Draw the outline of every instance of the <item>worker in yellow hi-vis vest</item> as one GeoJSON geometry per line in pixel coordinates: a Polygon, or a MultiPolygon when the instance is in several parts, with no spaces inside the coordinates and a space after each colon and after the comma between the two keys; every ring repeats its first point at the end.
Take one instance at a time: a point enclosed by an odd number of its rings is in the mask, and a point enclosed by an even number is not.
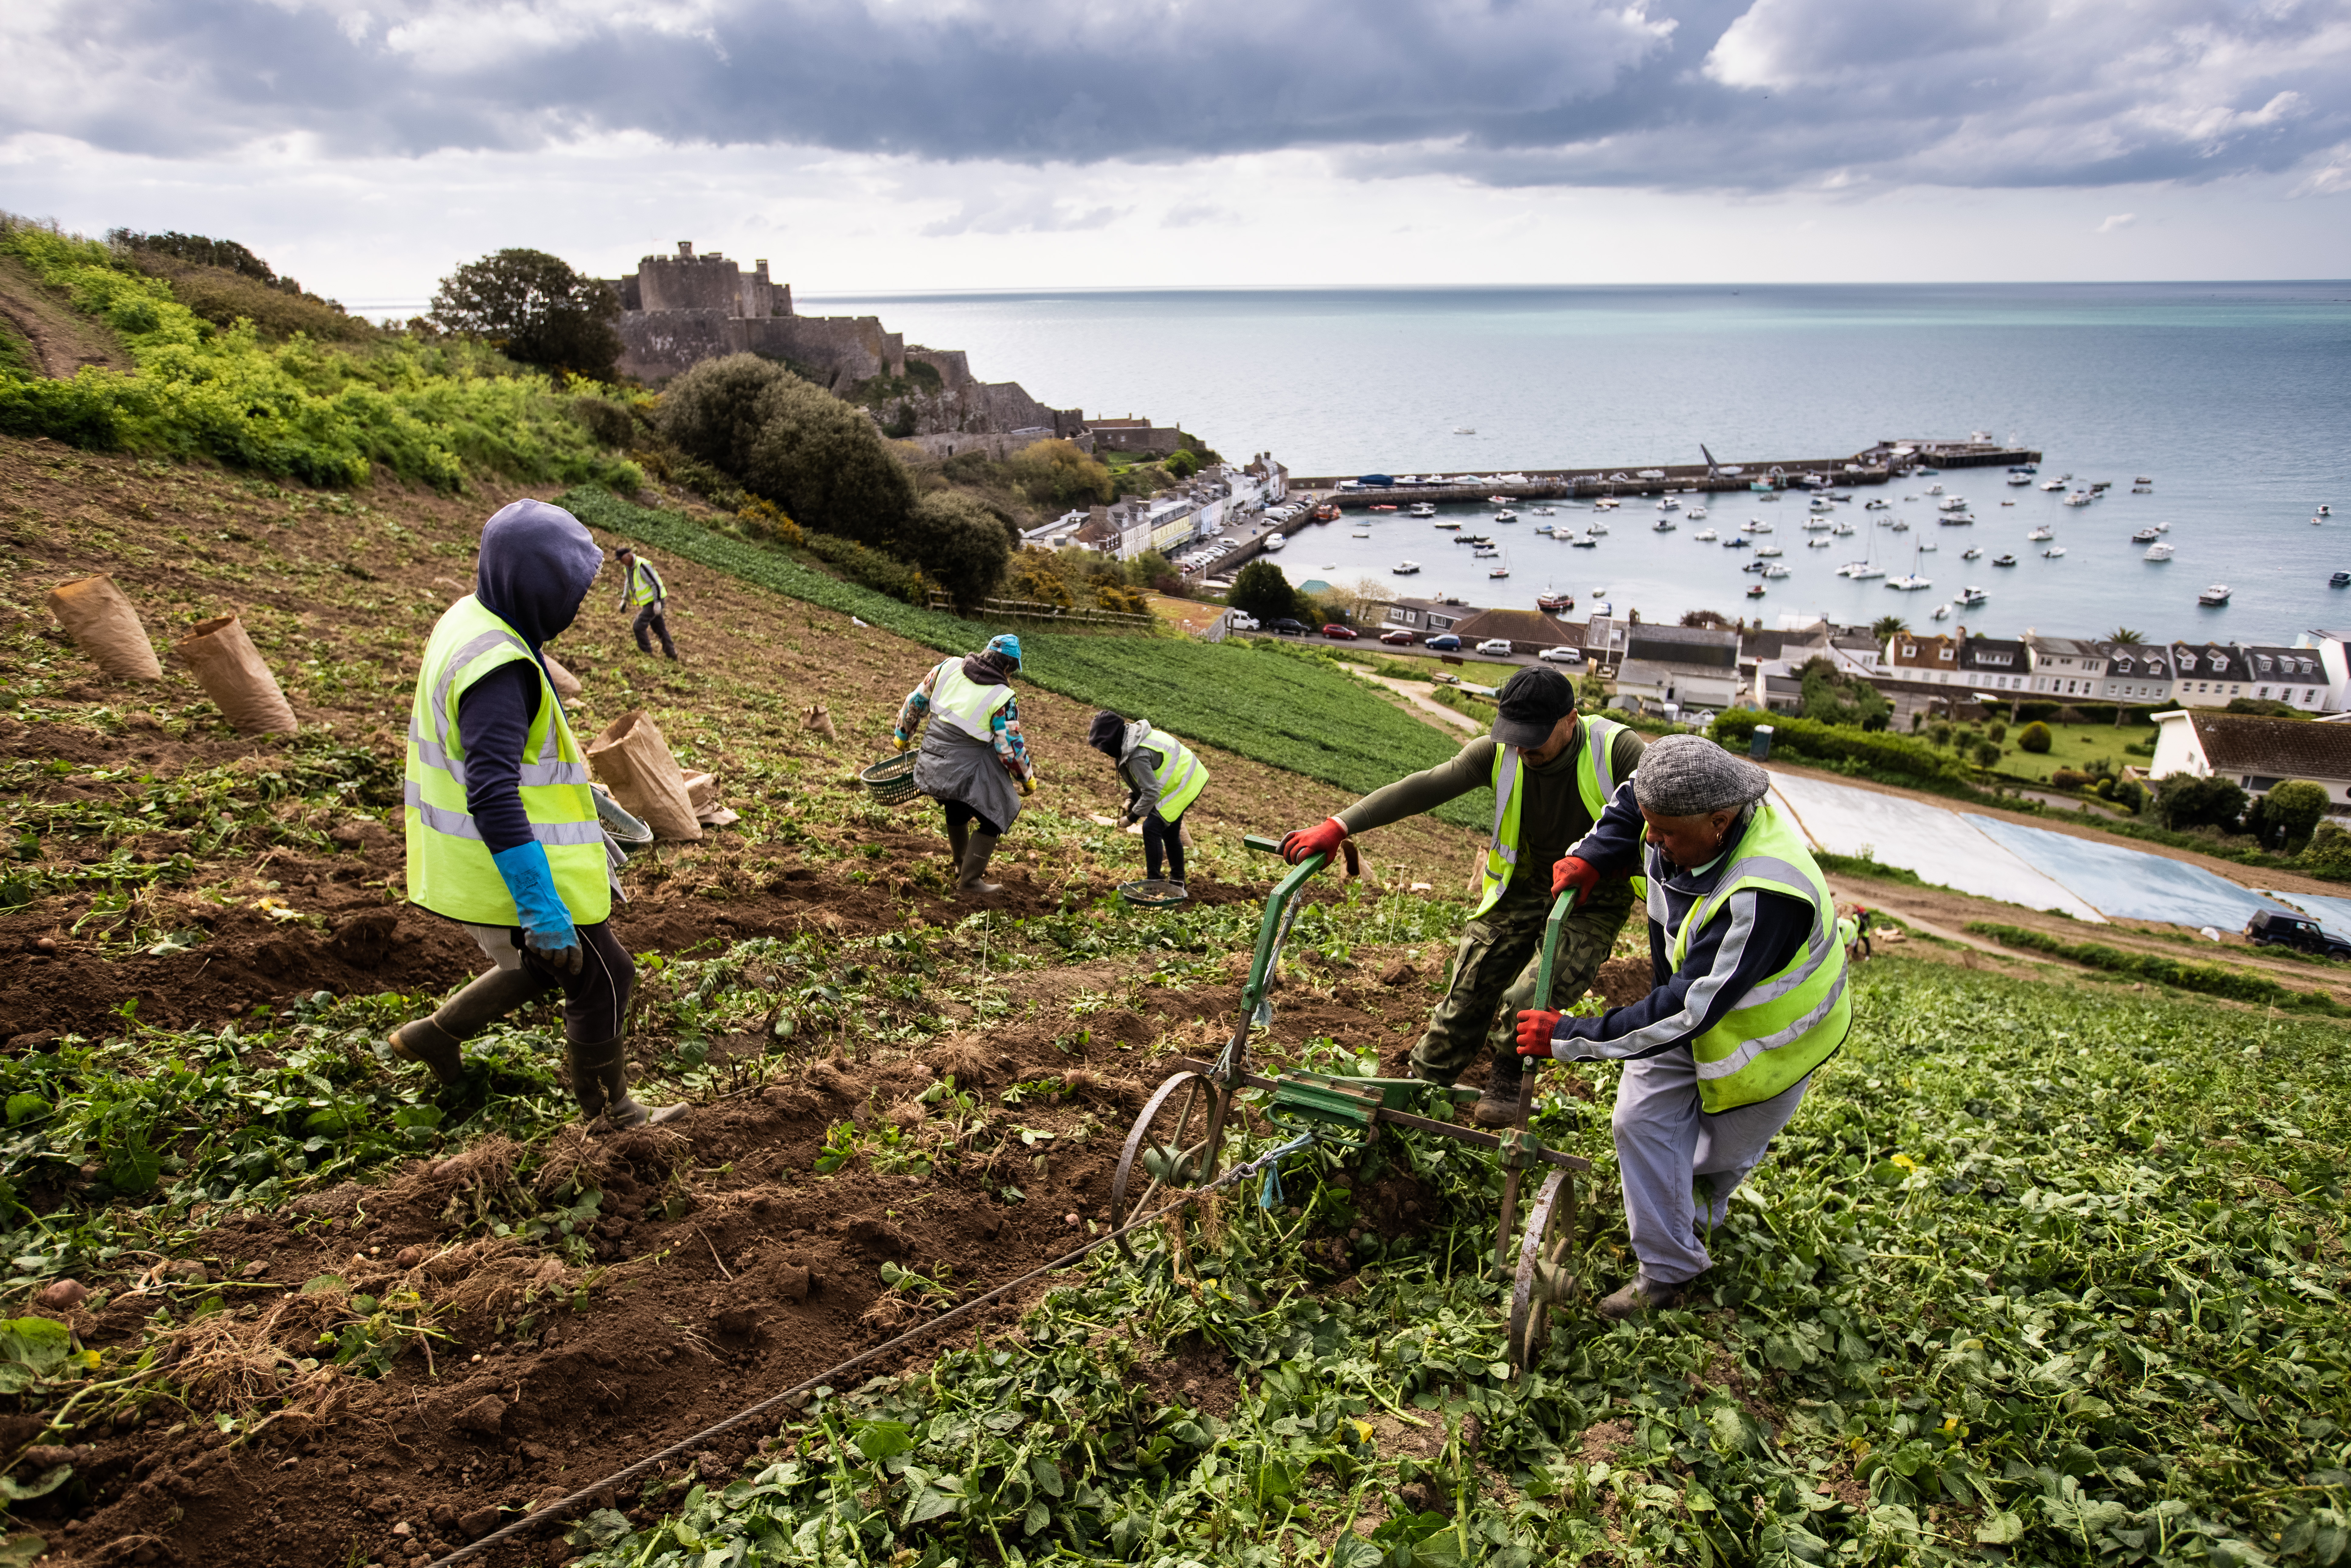
{"type": "Polygon", "coordinates": [[[1143,718],[1130,723],[1113,711],[1097,712],[1090,726],[1089,745],[1113,759],[1130,791],[1123,821],[1141,823],[1147,874],[1152,881],[1160,881],[1164,857],[1171,881],[1179,890],[1186,884],[1182,819],[1209,781],[1208,770],[1186,744],[1143,718]]]}
{"type": "Polygon", "coordinates": [[[410,902],[464,925],[495,966],[424,1018],[399,1025],[388,1040],[393,1054],[426,1065],[444,1083],[462,1080],[464,1041],[549,990],[562,990],[570,1087],[582,1113],[599,1131],[669,1120],[686,1110],[682,1104],[650,1110],[630,1097],[624,1045],[634,964],[611,928],[610,859],[586,761],[542,663],[541,646],[573,622],[603,559],[585,528],[566,510],[528,499],[500,509],[484,528],[475,590],[444,612],[427,643],[413,701],[405,778],[407,881],[410,902]]]}
{"type": "Polygon", "coordinates": [[[616,551],[616,560],[622,571],[621,608],[624,613],[632,605],[640,609],[632,629],[640,650],[651,654],[652,642],[648,632],[658,635],[664,655],[674,663],[678,657],[666,623],[666,587],[653,563],[637,556],[630,546],[622,545],[616,551]]]}
{"type": "Polygon", "coordinates": [[[958,897],[999,894],[1004,889],[984,876],[999,837],[1009,830],[1036,785],[1036,770],[1025,742],[1010,679],[1021,667],[1021,650],[1017,635],[997,634],[978,654],[945,659],[929,670],[903,703],[894,725],[893,744],[904,752],[927,720],[914,777],[918,789],[943,803],[958,897]]]}

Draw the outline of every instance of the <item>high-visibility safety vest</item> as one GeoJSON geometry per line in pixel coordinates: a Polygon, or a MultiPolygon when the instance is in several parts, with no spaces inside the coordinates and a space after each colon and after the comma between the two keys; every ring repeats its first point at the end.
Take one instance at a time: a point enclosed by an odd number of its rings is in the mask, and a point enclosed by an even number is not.
{"type": "MultiPolygon", "coordinates": [[[[1843,944],[1832,894],[1802,836],[1781,810],[1768,801],[1760,804],[1714,890],[1694,903],[1671,937],[1669,960],[1678,969],[1697,932],[1721,913],[1733,893],[1750,888],[1802,899],[1813,910],[1806,941],[1785,967],[1748,991],[1717,1024],[1691,1041],[1703,1111],[1710,1114],[1768,1100],[1792,1087],[1839,1049],[1850,1029],[1851,1014],[1843,944]]],[[[1661,886],[1651,894],[1649,914],[1663,925],[1668,914],[1661,886]]]]}
{"type": "Polygon", "coordinates": [[[517,908],[467,807],[465,768],[456,719],[461,695],[489,672],[517,660],[530,664],[541,686],[538,712],[527,735],[518,789],[533,837],[545,848],[559,894],[576,924],[593,925],[608,918],[611,905],[605,842],[590,784],[588,765],[545,673],[518,632],[468,594],[444,613],[428,642],[413,702],[404,790],[408,891],[412,903],[468,924],[512,927],[521,923],[517,908]]]}
{"type": "MultiPolygon", "coordinates": [[[[1482,915],[1499,901],[1518,862],[1521,798],[1518,787],[1522,763],[1518,747],[1496,744],[1492,777],[1495,798],[1495,823],[1483,865],[1482,897],[1472,916],[1482,915]]],[[[1583,748],[1575,769],[1579,792],[1591,818],[1596,822],[1616,790],[1612,764],[1613,743],[1625,726],[1593,715],[1582,717],[1583,748]]],[[[1632,879],[1635,897],[1646,897],[1646,881],[1637,876],[1632,879]]]]}
{"type": "Polygon", "coordinates": [[[992,716],[1013,699],[1013,692],[1008,684],[983,685],[963,674],[961,657],[950,657],[938,664],[931,698],[931,719],[971,738],[992,745],[993,737],[992,716]]]}
{"type": "Polygon", "coordinates": [[[1185,743],[1154,726],[1139,743],[1139,747],[1159,750],[1163,758],[1154,776],[1160,795],[1155,811],[1165,821],[1172,822],[1197,799],[1208,781],[1209,772],[1185,743]]]}
{"type": "Polygon", "coordinates": [[[665,598],[664,584],[657,571],[650,562],[641,558],[634,558],[632,562],[629,585],[630,592],[629,604],[642,606],[665,598]]]}

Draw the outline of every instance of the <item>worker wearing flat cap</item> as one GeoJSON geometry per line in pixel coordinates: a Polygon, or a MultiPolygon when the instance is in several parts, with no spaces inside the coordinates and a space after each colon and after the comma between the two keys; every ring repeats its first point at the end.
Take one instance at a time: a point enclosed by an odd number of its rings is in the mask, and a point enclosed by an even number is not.
{"type": "Polygon", "coordinates": [[[1703,1234],[1726,1215],[1729,1199],[1802,1103],[1813,1072],[1841,1046],[1851,1026],[1843,945],[1832,894],[1792,817],[1768,799],[1768,771],[1698,735],[1676,735],[1650,743],[1635,778],[1619,789],[1594,827],[1554,868],[1553,889],[1595,890],[1636,866],[1644,868],[1655,988],[1645,999],[1589,1018],[1530,1008],[1518,1014],[1518,1051],[1528,1057],[1625,1062],[1612,1122],[1637,1276],[1599,1304],[1602,1315],[1619,1320],[1680,1304],[1711,1264],[1703,1234]]]}
{"type": "Polygon", "coordinates": [[[1522,668],[1501,688],[1490,736],[1468,741],[1453,759],[1377,789],[1314,828],[1290,833],[1281,843],[1284,858],[1294,863],[1315,852],[1332,853],[1348,836],[1417,815],[1480,789],[1493,790],[1492,831],[1479,862],[1479,902],[1459,943],[1448,988],[1411,1056],[1415,1072],[1424,1080],[1451,1085],[1489,1049],[1492,1066],[1471,1116],[1481,1126],[1508,1126],[1516,1121],[1523,1063],[1515,1048],[1512,1021],[1520,1009],[1572,1005],[1586,992],[1629,915],[1637,890],[1622,876],[1603,879],[1578,903],[1565,925],[1551,997],[1536,998],[1541,947],[1552,896],[1547,871],[1557,858],[1591,832],[1603,811],[1643,763],[1643,741],[1635,732],[1609,719],[1577,714],[1573,685],[1553,669],[1522,668]]]}

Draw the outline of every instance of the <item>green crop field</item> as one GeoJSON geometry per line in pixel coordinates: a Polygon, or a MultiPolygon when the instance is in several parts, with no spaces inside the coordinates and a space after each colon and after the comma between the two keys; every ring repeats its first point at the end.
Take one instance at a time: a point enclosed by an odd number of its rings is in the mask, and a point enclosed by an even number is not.
{"type": "MultiPolygon", "coordinates": [[[[1251,649],[1246,643],[1209,644],[1175,636],[1138,637],[1035,632],[1023,627],[1023,680],[1081,701],[1151,719],[1176,735],[1362,793],[1453,756],[1458,744],[1322,664],[1251,649]]],[[[597,487],[580,487],[558,500],[590,524],[730,573],[752,583],[858,617],[945,653],[968,653],[1001,629],[914,607],[824,574],[776,549],[703,528],[677,515],[632,506],[597,487]]],[[[1490,808],[1472,800],[1453,802],[1436,815],[1457,825],[1477,828],[1490,819],[1490,808]]]]}

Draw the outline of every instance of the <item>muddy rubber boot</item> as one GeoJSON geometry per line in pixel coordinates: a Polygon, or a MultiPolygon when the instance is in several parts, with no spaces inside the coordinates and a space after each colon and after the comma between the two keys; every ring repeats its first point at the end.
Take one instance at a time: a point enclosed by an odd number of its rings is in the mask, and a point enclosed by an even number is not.
{"type": "Polygon", "coordinates": [[[1518,1103],[1523,1082],[1521,1073],[1514,1072],[1505,1077],[1499,1066],[1491,1072],[1479,1098],[1472,1107],[1471,1121],[1478,1126],[1489,1128],[1510,1127],[1516,1124],[1519,1113],[1518,1103]]]}
{"type": "Polygon", "coordinates": [[[959,895],[988,895],[1004,892],[1003,885],[984,881],[983,876],[998,840],[998,835],[983,831],[972,835],[962,861],[956,891],[959,895]]]}
{"type": "Polygon", "coordinates": [[[951,872],[959,877],[967,851],[969,833],[967,822],[950,822],[946,826],[951,855],[951,872]]]}
{"type": "Polygon", "coordinates": [[[663,1124],[683,1116],[690,1107],[683,1103],[649,1108],[633,1100],[628,1091],[624,1036],[586,1045],[566,1041],[574,1094],[591,1134],[597,1134],[640,1126],[663,1124]]]}
{"type": "Polygon", "coordinates": [[[462,1040],[440,1027],[433,1018],[427,1018],[399,1025],[391,1033],[387,1043],[393,1056],[427,1066],[442,1084],[455,1084],[463,1079],[462,1040]]]}
{"type": "Polygon", "coordinates": [[[1637,1277],[1599,1302],[1594,1309],[1600,1317],[1612,1322],[1632,1321],[1652,1311],[1667,1311],[1678,1307],[1692,1290],[1691,1282],[1669,1284],[1649,1281],[1637,1277]]]}

